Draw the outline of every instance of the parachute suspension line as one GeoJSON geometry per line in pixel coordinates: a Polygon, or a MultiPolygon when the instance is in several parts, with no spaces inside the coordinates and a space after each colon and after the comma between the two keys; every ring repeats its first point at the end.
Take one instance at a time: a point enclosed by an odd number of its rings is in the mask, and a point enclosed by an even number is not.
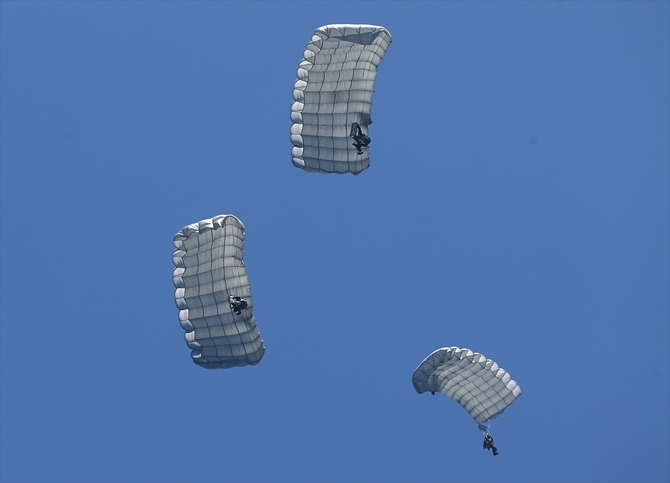
{"type": "Polygon", "coordinates": [[[445,398],[439,397],[436,396],[441,393],[436,393],[429,399],[431,400],[435,403],[440,405],[442,407],[447,407],[449,406],[448,402],[445,398]]]}
{"type": "MultiPolygon", "coordinates": [[[[441,408],[445,408],[448,412],[447,417],[454,417],[458,417],[457,414],[460,414],[460,410],[458,410],[458,405],[451,400],[447,397],[442,397],[438,396],[441,394],[444,396],[444,394],[437,392],[428,399],[433,400],[435,404],[438,404],[441,408]]],[[[479,424],[478,428],[482,428],[486,429],[486,427],[481,424],[479,424]]],[[[484,434],[488,434],[486,431],[484,434]]]]}
{"type": "Polygon", "coordinates": [[[439,405],[440,407],[444,408],[451,413],[457,414],[460,411],[456,411],[457,406],[454,405],[450,399],[446,397],[441,393],[435,392],[430,398],[434,403],[439,405]]]}
{"type": "MultiPolygon", "coordinates": [[[[241,275],[242,271],[242,267],[244,264],[243,259],[241,259],[233,266],[234,272],[235,286],[242,289],[243,285],[243,281],[241,275]]],[[[241,297],[246,294],[236,295],[241,297]]],[[[242,258],[244,251],[242,247],[242,258]]],[[[242,233],[245,234],[245,232],[242,233]]]]}
{"type": "MultiPolygon", "coordinates": [[[[234,295],[234,287],[230,287],[228,278],[226,276],[226,265],[225,261],[226,257],[226,249],[229,243],[229,238],[227,234],[227,227],[229,223],[229,218],[227,217],[223,220],[223,225],[218,229],[223,229],[223,253],[222,257],[223,261],[223,264],[221,268],[222,274],[221,279],[223,280],[224,288],[225,292],[227,296],[234,295]]],[[[231,315],[233,318],[233,323],[237,331],[237,335],[240,335],[240,332],[235,323],[235,315],[230,304],[230,299],[228,299],[228,306],[230,310],[231,315]]],[[[224,325],[224,323],[220,315],[219,317],[221,320],[221,324],[224,325]]],[[[245,350],[245,354],[248,355],[246,349],[245,350]]]]}
{"type": "MultiPolygon", "coordinates": [[[[235,259],[237,263],[234,265],[235,281],[235,285],[241,289],[242,287],[241,268],[243,264],[243,260],[241,259],[238,261],[235,259]]],[[[241,316],[243,324],[247,330],[251,329],[251,325],[245,316],[241,316]]],[[[246,357],[252,356],[251,349],[247,350],[247,344],[243,344],[242,347],[246,357]]],[[[238,336],[243,336],[236,322],[234,325],[238,336]]],[[[242,258],[244,252],[242,244],[242,258]]],[[[242,231],[243,235],[245,235],[246,231],[242,231]]],[[[233,318],[235,321],[235,315],[233,312],[233,318]]]]}
{"type": "MultiPolygon", "coordinates": [[[[453,409],[456,414],[454,403],[453,405],[448,398],[442,397],[437,397],[438,393],[436,391],[434,397],[429,398],[434,402],[442,407],[446,407],[451,412],[453,409]]],[[[478,430],[482,431],[485,436],[489,434],[491,426],[491,421],[486,421],[483,423],[478,423],[478,430]]]]}
{"type": "MultiPolygon", "coordinates": [[[[196,236],[197,245],[196,250],[196,263],[198,267],[197,269],[196,267],[196,276],[198,276],[200,262],[201,256],[202,244],[199,237],[199,232],[196,236]]],[[[198,290],[197,295],[200,306],[203,306],[203,300],[201,295],[199,291],[198,290]]],[[[210,271],[211,269],[211,262],[210,264],[210,271]]],[[[189,316],[190,318],[190,314],[189,312],[189,316]]]]}
{"type": "MultiPolygon", "coordinates": [[[[228,296],[227,305],[234,322],[235,316],[232,308],[230,304],[230,295],[234,295],[229,287],[229,282],[226,276],[226,248],[228,244],[227,227],[229,218],[227,217],[223,219],[222,226],[218,229],[223,230],[222,258],[221,277],[223,282],[225,294],[228,296]]],[[[229,324],[224,321],[224,317],[220,313],[219,317],[222,328],[229,324]]],[[[218,354],[218,348],[217,351],[218,354]]]]}
{"type": "Polygon", "coordinates": [[[228,281],[225,275],[226,266],[225,263],[226,244],[227,240],[226,234],[227,218],[224,218],[223,226],[219,229],[224,229],[223,244],[223,253],[222,257],[223,261],[223,264],[221,268],[222,274],[221,279],[223,280],[224,288],[226,295],[232,295],[228,286],[228,281]]]}

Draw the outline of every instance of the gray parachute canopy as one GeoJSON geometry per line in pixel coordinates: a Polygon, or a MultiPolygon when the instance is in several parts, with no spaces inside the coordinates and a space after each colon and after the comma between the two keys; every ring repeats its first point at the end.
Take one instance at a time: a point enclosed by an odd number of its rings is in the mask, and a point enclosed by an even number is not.
{"type": "Polygon", "coordinates": [[[243,223],[233,215],[220,215],[185,227],[174,236],[173,262],[176,267],[173,272],[176,305],[179,309],[179,318],[182,328],[186,331],[185,339],[195,363],[208,369],[225,368],[257,364],[264,355],[265,349],[253,315],[253,302],[249,280],[245,266],[242,260],[245,231],[243,223]],[[228,295],[239,296],[247,302],[247,308],[241,310],[241,315],[234,315],[229,303],[228,295]]]}
{"type": "Polygon", "coordinates": [[[474,352],[467,348],[445,347],[432,352],[415,370],[412,380],[414,387],[419,394],[429,391],[442,393],[459,403],[477,423],[483,423],[498,416],[521,395],[521,389],[505,370],[482,354],[474,352]]]}
{"type": "Polygon", "coordinates": [[[350,173],[357,174],[369,167],[370,161],[367,147],[359,156],[350,139],[352,124],[357,122],[363,134],[368,135],[367,127],[370,123],[372,100],[377,69],[392,39],[391,35],[384,27],[369,25],[354,25],[340,24],[320,27],[314,33],[311,42],[307,44],[303,59],[299,65],[293,92],[294,101],[291,108],[291,118],[293,122],[291,129],[292,159],[295,166],[311,172],[330,173],[350,173]]]}

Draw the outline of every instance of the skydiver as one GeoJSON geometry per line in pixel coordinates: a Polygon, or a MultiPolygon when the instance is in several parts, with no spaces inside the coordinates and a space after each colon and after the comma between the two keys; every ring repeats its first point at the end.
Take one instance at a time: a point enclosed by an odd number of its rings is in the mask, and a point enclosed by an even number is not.
{"type": "Polygon", "coordinates": [[[498,455],[498,451],[496,445],[495,447],[494,441],[491,435],[490,434],[486,434],[484,438],[483,445],[483,449],[493,450],[493,454],[494,456],[498,455]]]}
{"type": "Polygon", "coordinates": [[[237,296],[228,295],[230,307],[236,315],[240,315],[242,309],[246,309],[248,307],[248,303],[242,298],[237,296]]]}
{"type": "Polygon", "coordinates": [[[363,154],[361,148],[366,147],[370,144],[371,138],[363,133],[359,124],[354,122],[352,124],[350,136],[354,139],[354,143],[351,144],[357,149],[357,154],[359,155],[363,154]]]}

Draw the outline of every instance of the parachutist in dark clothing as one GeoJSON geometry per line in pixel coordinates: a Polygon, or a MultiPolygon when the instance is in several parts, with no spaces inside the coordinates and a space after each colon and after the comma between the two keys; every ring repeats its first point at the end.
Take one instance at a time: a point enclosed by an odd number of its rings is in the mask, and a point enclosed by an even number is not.
{"type": "Polygon", "coordinates": [[[363,133],[358,123],[352,123],[350,135],[354,140],[353,146],[356,147],[358,156],[362,154],[361,147],[366,147],[371,143],[371,138],[363,133]]]}
{"type": "Polygon", "coordinates": [[[494,456],[498,455],[498,451],[496,445],[495,447],[494,441],[491,435],[490,434],[486,434],[486,435],[483,442],[483,449],[493,450],[493,454],[494,456]]]}
{"type": "Polygon", "coordinates": [[[236,315],[240,315],[242,309],[246,309],[248,307],[248,303],[242,298],[237,296],[229,295],[229,301],[230,307],[236,315]]]}

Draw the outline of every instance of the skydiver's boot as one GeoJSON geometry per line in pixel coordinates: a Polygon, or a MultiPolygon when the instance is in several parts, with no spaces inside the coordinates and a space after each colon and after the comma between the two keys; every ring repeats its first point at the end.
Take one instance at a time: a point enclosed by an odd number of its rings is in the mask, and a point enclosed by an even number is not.
{"type": "Polygon", "coordinates": [[[494,445],[493,450],[493,455],[496,456],[498,455],[498,451],[496,447],[494,445]]]}

